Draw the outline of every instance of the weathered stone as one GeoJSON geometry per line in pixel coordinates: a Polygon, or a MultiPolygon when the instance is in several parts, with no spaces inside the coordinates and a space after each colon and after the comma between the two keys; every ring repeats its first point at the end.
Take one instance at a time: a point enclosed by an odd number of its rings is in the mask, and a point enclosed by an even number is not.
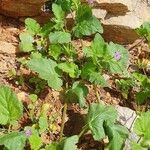
{"type": "Polygon", "coordinates": [[[140,137],[136,135],[133,131],[133,127],[136,119],[137,117],[136,112],[132,110],[131,109],[126,107],[122,107],[118,105],[117,107],[116,105],[116,108],[118,112],[118,122],[124,126],[129,130],[129,136],[125,143],[124,150],[130,150],[131,148],[130,141],[134,141],[135,142],[139,141],[140,137]]]}
{"type": "Polygon", "coordinates": [[[118,105],[117,107],[116,105],[116,108],[118,112],[118,120],[122,125],[126,127],[127,127],[130,131],[136,118],[137,117],[136,112],[127,107],[122,107],[118,105]]]}
{"type": "Polygon", "coordinates": [[[132,11],[133,8],[132,3],[133,5],[132,0],[96,0],[97,5],[96,3],[96,5],[100,8],[107,10],[107,12],[113,13],[114,14],[118,14],[116,15],[120,14],[123,14],[127,12],[132,11]]]}
{"type": "Polygon", "coordinates": [[[25,1],[27,0],[2,0],[0,6],[0,13],[6,15],[13,17],[28,16],[35,16],[41,13],[41,8],[44,4],[45,0],[39,0],[33,1],[29,0],[25,1]]]}
{"type": "Polygon", "coordinates": [[[147,4],[140,1],[134,0],[135,1],[131,0],[132,1],[133,11],[129,12],[124,15],[116,15],[109,13],[106,16],[102,21],[102,22],[104,29],[104,38],[109,41],[118,42],[116,43],[127,44],[132,43],[140,36],[136,33],[135,29],[140,27],[144,22],[149,22],[150,20],[150,7],[147,6],[147,4]]]}
{"type": "Polygon", "coordinates": [[[135,29],[139,27],[143,23],[141,19],[139,19],[134,13],[130,13],[124,16],[114,16],[110,15],[106,17],[108,17],[108,19],[105,18],[102,22],[104,29],[104,38],[108,40],[109,41],[117,42],[123,44],[131,43],[135,41],[140,36],[136,33],[135,29]]]}

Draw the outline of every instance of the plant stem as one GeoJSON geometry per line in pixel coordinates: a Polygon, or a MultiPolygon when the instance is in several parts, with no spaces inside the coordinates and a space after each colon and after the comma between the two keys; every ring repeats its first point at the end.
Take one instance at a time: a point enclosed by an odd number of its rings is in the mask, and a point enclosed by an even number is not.
{"type": "Polygon", "coordinates": [[[11,123],[8,127],[8,133],[10,133],[11,129],[11,123]]]}
{"type": "Polygon", "coordinates": [[[100,103],[100,96],[97,90],[97,85],[94,85],[94,89],[96,94],[97,102],[100,103]]]}
{"type": "Polygon", "coordinates": [[[67,110],[67,103],[65,103],[64,106],[62,120],[62,122],[60,134],[60,142],[62,140],[64,128],[65,123],[65,119],[67,110]]]}
{"type": "Polygon", "coordinates": [[[88,129],[87,125],[86,127],[85,125],[82,130],[79,134],[78,137],[80,138],[88,129]]]}

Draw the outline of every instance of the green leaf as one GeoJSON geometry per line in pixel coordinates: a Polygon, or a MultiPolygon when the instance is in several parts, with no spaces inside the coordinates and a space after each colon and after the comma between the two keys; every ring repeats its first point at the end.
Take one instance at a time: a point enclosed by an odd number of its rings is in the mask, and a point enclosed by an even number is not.
{"type": "Polygon", "coordinates": [[[78,76],[79,71],[78,66],[74,63],[65,62],[63,63],[58,64],[58,68],[62,70],[64,72],[68,73],[71,78],[74,78],[78,76]]]}
{"type": "Polygon", "coordinates": [[[0,89],[0,124],[5,125],[9,123],[10,124],[11,122],[19,120],[21,118],[23,111],[23,107],[21,103],[18,99],[16,95],[9,87],[5,86],[2,86],[1,84],[0,89]]]}
{"type": "Polygon", "coordinates": [[[108,87],[108,83],[106,81],[104,77],[97,72],[92,72],[89,77],[89,81],[92,83],[93,83],[97,85],[97,84],[102,86],[103,87],[108,87]]]}
{"type": "Polygon", "coordinates": [[[34,40],[32,36],[32,34],[31,36],[28,32],[24,32],[20,34],[19,37],[21,41],[19,44],[20,51],[21,50],[25,52],[30,52],[34,50],[33,44],[34,40]]]}
{"type": "Polygon", "coordinates": [[[150,91],[141,91],[137,93],[136,94],[136,100],[137,104],[141,105],[142,104],[147,100],[148,100],[149,97],[150,99],[150,91]]]}
{"type": "Polygon", "coordinates": [[[77,148],[76,144],[78,143],[79,137],[76,135],[63,139],[60,143],[53,143],[47,146],[46,149],[47,150],[76,150],[77,148]]]}
{"type": "Polygon", "coordinates": [[[44,37],[48,37],[48,36],[53,29],[54,23],[50,22],[47,23],[43,25],[45,26],[42,26],[40,33],[40,35],[44,37]]]}
{"type": "Polygon", "coordinates": [[[26,138],[24,133],[22,132],[11,132],[11,133],[0,136],[0,145],[4,145],[8,150],[23,150],[25,146],[26,138]]]}
{"type": "Polygon", "coordinates": [[[49,53],[56,61],[63,52],[62,47],[60,45],[56,44],[51,44],[49,48],[49,53]]]}
{"type": "Polygon", "coordinates": [[[61,6],[63,10],[63,11],[68,12],[71,10],[71,4],[72,6],[71,2],[72,4],[72,0],[57,0],[56,4],[57,2],[58,5],[62,5],[61,6]]]}
{"type": "Polygon", "coordinates": [[[48,124],[47,117],[40,117],[39,120],[39,129],[40,127],[39,131],[40,133],[45,132],[48,128],[48,124]]]}
{"type": "Polygon", "coordinates": [[[120,125],[110,124],[107,126],[106,124],[106,132],[108,136],[109,140],[109,146],[108,144],[109,150],[122,150],[124,146],[125,141],[128,136],[128,130],[124,127],[120,125]]]}
{"type": "Polygon", "coordinates": [[[61,88],[62,84],[62,80],[61,80],[59,75],[56,71],[57,63],[54,61],[50,59],[42,58],[38,59],[31,59],[27,64],[28,67],[39,74],[39,77],[43,79],[48,81],[48,85],[52,88],[56,90],[59,90],[61,88]]]}
{"type": "Polygon", "coordinates": [[[74,83],[71,89],[69,89],[66,93],[66,101],[69,103],[79,103],[80,106],[83,107],[85,106],[85,97],[87,96],[88,92],[88,88],[83,84],[79,82],[74,82],[74,83]]]}
{"type": "Polygon", "coordinates": [[[90,6],[85,4],[81,4],[83,5],[80,5],[76,13],[76,18],[75,18],[77,22],[80,22],[84,20],[88,19],[92,17],[92,10],[90,6]]]}
{"type": "Polygon", "coordinates": [[[31,147],[31,149],[36,150],[40,150],[38,149],[42,146],[42,142],[41,138],[38,133],[35,129],[32,129],[32,134],[29,138],[29,142],[31,147]]]}
{"type": "Polygon", "coordinates": [[[84,20],[81,22],[77,23],[77,25],[73,28],[73,32],[75,36],[76,37],[89,36],[96,33],[103,33],[103,29],[99,20],[94,16],[88,19],[89,20],[84,20]]]}
{"type": "Polygon", "coordinates": [[[148,22],[146,22],[139,27],[141,28],[136,29],[137,33],[142,36],[146,36],[150,34],[150,23],[148,22]]]}
{"type": "Polygon", "coordinates": [[[80,5],[76,14],[76,22],[77,22],[75,27],[73,29],[74,34],[76,37],[80,37],[85,35],[89,36],[87,35],[91,35],[97,33],[97,32],[102,33],[103,31],[103,29],[100,22],[99,21],[96,17],[92,15],[92,11],[90,6],[83,4],[84,5],[80,5]]]}
{"type": "Polygon", "coordinates": [[[149,132],[145,134],[142,140],[141,144],[143,147],[150,148],[150,136],[149,132]]]}
{"type": "Polygon", "coordinates": [[[26,20],[25,18],[25,25],[27,29],[29,32],[30,33],[34,35],[40,33],[41,28],[39,23],[35,20],[31,18],[27,18],[26,20]]]}
{"type": "Polygon", "coordinates": [[[111,41],[107,47],[108,52],[111,56],[113,59],[109,60],[108,61],[109,66],[108,69],[113,73],[123,74],[124,71],[128,69],[127,68],[129,64],[129,57],[128,50],[123,47],[124,46],[117,44],[115,44],[112,42],[111,41]],[[121,56],[120,60],[115,60],[114,57],[115,52],[119,52],[121,56]]]}
{"type": "Polygon", "coordinates": [[[142,86],[143,89],[148,89],[149,91],[150,86],[150,82],[147,76],[140,73],[134,73],[132,74],[133,78],[137,81],[135,82],[138,82],[139,85],[142,86]]]}
{"type": "Polygon", "coordinates": [[[97,70],[96,66],[92,63],[88,62],[90,63],[86,63],[83,67],[81,72],[81,76],[83,79],[87,79],[88,80],[92,83],[100,85],[103,87],[107,87],[108,85],[108,84],[104,78],[100,73],[101,72],[97,72],[97,70]]]}
{"type": "Polygon", "coordinates": [[[85,56],[92,59],[95,65],[96,64],[97,64],[102,57],[106,57],[106,55],[108,55],[107,49],[106,48],[106,44],[104,40],[100,34],[96,34],[94,39],[90,47],[85,47],[83,50],[85,56]]]}
{"type": "Polygon", "coordinates": [[[60,150],[59,146],[58,148],[59,144],[57,143],[53,143],[51,144],[46,146],[46,150],[60,150]]]}
{"type": "Polygon", "coordinates": [[[98,104],[94,103],[90,105],[89,110],[87,116],[87,124],[91,131],[94,139],[98,141],[104,138],[106,134],[105,131],[104,127],[104,123],[107,122],[109,124],[113,124],[117,118],[117,112],[113,107],[109,106],[105,106],[101,104],[98,104]]]}
{"type": "Polygon", "coordinates": [[[62,150],[76,150],[77,148],[76,144],[78,143],[79,137],[76,135],[69,137],[61,141],[60,148],[61,146],[62,150]]]}
{"type": "Polygon", "coordinates": [[[134,131],[137,135],[142,136],[144,136],[148,134],[150,135],[150,127],[149,129],[150,121],[150,111],[146,111],[148,112],[141,113],[141,116],[140,114],[139,119],[138,117],[134,125],[134,131]]]}
{"type": "Polygon", "coordinates": [[[56,31],[54,32],[49,34],[49,38],[51,43],[55,44],[59,43],[62,44],[71,42],[71,37],[70,33],[60,31],[56,31]]]}
{"type": "Polygon", "coordinates": [[[30,93],[29,98],[32,102],[33,103],[35,103],[37,101],[38,97],[36,94],[31,94],[30,93]]]}
{"type": "Polygon", "coordinates": [[[135,86],[134,80],[131,78],[127,78],[129,79],[122,79],[118,80],[118,79],[115,80],[116,86],[119,90],[121,90],[122,97],[123,96],[126,100],[128,98],[129,90],[134,86],[135,86]]]}
{"type": "Polygon", "coordinates": [[[61,6],[54,3],[52,5],[52,10],[54,14],[55,18],[53,20],[55,21],[56,25],[54,26],[56,30],[57,29],[58,30],[63,28],[64,27],[64,23],[65,13],[62,9],[61,6]]]}
{"type": "Polygon", "coordinates": [[[135,142],[134,143],[132,140],[131,145],[132,150],[143,150],[143,147],[139,145],[135,142]]]}

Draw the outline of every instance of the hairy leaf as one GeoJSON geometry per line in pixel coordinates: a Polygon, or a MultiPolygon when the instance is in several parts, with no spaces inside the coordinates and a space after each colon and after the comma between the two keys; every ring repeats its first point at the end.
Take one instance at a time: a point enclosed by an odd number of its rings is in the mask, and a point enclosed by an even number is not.
{"type": "Polygon", "coordinates": [[[56,31],[49,34],[49,36],[50,42],[54,44],[60,43],[61,44],[67,43],[71,42],[71,37],[70,33],[60,31],[56,31]]]}
{"type": "Polygon", "coordinates": [[[52,44],[53,45],[50,45],[49,49],[49,53],[56,61],[59,57],[63,52],[62,47],[60,45],[56,44],[52,44]]]}
{"type": "Polygon", "coordinates": [[[88,92],[88,88],[83,84],[79,82],[74,82],[74,83],[71,89],[69,89],[66,93],[66,101],[69,103],[79,103],[81,107],[84,107],[85,105],[85,97],[87,96],[88,92]]]}
{"type": "Polygon", "coordinates": [[[106,133],[105,134],[104,123],[107,122],[109,124],[113,124],[115,121],[117,117],[117,112],[114,108],[110,106],[106,106],[99,104],[94,103],[90,105],[87,117],[87,124],[89,127],[95,140],[99,141],[100,140],[105,137],[106,133]]]}
{"type": "Polygon", "coordinates": [[[74,63],[65,62],[63,63],[58,64],[58,68],[62,70],[64,72],[68,73],[71,78],[74,78],[78,76],[79,71],[78,66],[74,63]]]}
{"type": "Polygon", "coordinates": [[[45,132],[48,128],[48,124],[47,117],[40,117],[39,120],[39,129],[40,127],[39,131],[40,133],[45,132]]]}
{"type": "Polygon", "coordinates": [[[4,145],[8,150],[24,150],[26,139],[25,134],[22,132],[11,132],[11,133],[0,136],[0,145],[4,145]]]}
{"type": "Polygon", "coordinates": [[[106,132],[108,136],[109,140],[109,146],[108,144],[109,150],[122,150],[124,146],[125,141],[128,136],[128,130],[124,127],[120,125],[110,124],[108,124],[110,125],[106,127],[106,132]]]}
{"type": "Polygon", "coordinates": [[[104,40],[100,34],[96,34],[94,39],[90,47],[87,47],[83,49],[84,53],[85,56],[92,59],[95,65],[96,64],[97,64],[102,57],[106,57],[109,53],[108,53],[106,48],[106,44],[104,40]]]}
{"type": "Polygon", "coordinates": [[[90,63],[86,63],[83,67],[81,71],[81,77],[84,79],[88,80],[92,83],[100,85],[104,87],[107,87],[108,85],[108,84],[104,78],[100,73],[99,71],[98,73],[96,66],[92,63],[88,62],[90,63]]]}
{"type": "Polygon", "coordinates": [[[56,69],[57,63],[54,61],[50,59],[42,58],[38,59],[31,59],[27,64],[28,67],[39,74],[39,77],[43,79],[48,81],[48,84],[50,87],[55,89],[58,90],[61,88],[62,84],[62,80],[61,80],[59,75],[56,71],[56,69]]]}
{"type": "Polygon", "coordinates": [[[32,36],[32,34],[31,36],[28,32],[24,32],[19,35],[21,42],[19,44],[20,50],[24,51],[25,52],[30,52],[34,50],[33,44],[34,40],[32,36]]]}
{"type": "Polygon", "coordinates": [[[10,124],[11,122],[19,120],[21,118],[23,111],[23,107],[21,103],[18,99],[16,95],[9,87],[5,86],[0,86],[0,124],[5,125],[9,123],[10,124]]]}
{"type": "Polygon", "coordinates": [[[60,143],[53,143],[47,146],[46,149],[47,150],[76,150],[77,148],[76,144],[78,143],[79,137],[76,135],[63,139],[60,143]]]}
{"type": "Polygon", "coordinates": [[[74,34],[76,37],[80,37],[86,35],[88,36],[89,35],[97,33],[97,32],[102,33],[103,31],[103,29],[100,22],[99,21],[96,17],[92,15],[92,11],[90,7],[88,5],[82,4],[84,5],[80,5],[76,14],[76,22],[77,22],[75,27],[73,29],[74,34]]]}
{"type": "Polygon", "coordinates": [[[35,20],[31,18],[27,18],[25,21],[25,23],[26,27],[29,32],[30,33],[34,35],[40,33],[41,29],[40,24],[35,20]]]}
{"type": "Polygon", "coordinates": [[[53,20],[55,21],[56,25],[54,26],[56,30],[57,29],[58,30],[63,28],[64,26],[64,20],[65,14],[60,5],[58,5],[54,3],[52,5],[52,10],[54,14],[55,18],[53,20]]]}
{"type": "Polygon", "coordinates": [[[31,147],[31,149],[35,150],[39,150],[39,149],[42,145],[42,140],[38,133],[35,129],[32,129],[32,134],[29,138],[29,142],[31,147]]]}
{"type": "Polygon", "coordinates": [[[116,73],[123,74],[124,71],[125,73],[125,69],[126,71],[129,64],[128,61],[129,61],[129,57],[128,50],[126,49],[122,46],[118,44],[115,44],[112,42],[111,41],[107,47],[108,53],[112,56],[110,57],[114,58],[108,61],[109,66],[108,68],[112,73],[116,73]],[[114,55],[116,54],[114,53],[118,53],[120,54],[120,58],[121,59],[117,60],[114,55]]]}
{"type": "Polygon", "coordinates": [[[134,125],[134,130],[137,135],[142,136],[147,135],[145,134],[150,134],[150,127],[149,129],[150,122],[150,116],[149,118],[150,114],[150,111],[146,111],[148,112],[142,113],[141,114],[139,117],[139,119],[138,117],[134,125]]]}
{"type": "Polygon", "coordinates": [[[133,142],[130,143],[131,145],[132,150],[143,150],[143,147],[135,142],[131,141],[133,142]]]}

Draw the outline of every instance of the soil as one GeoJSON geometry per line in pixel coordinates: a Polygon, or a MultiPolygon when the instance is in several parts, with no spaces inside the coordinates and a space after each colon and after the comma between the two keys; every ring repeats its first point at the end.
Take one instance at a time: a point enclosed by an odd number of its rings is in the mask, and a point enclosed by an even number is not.
{"type": "MultiPolygon", "coordinates": [[[[20,66],[19,59],[26,57],[18,51],[19,38],[19,34],[24,30],[24,24],[20,22],[16,19],[8,18],[9,17],[0,16],[0,46],[2,42],[4,44],[6,51],[0,51],[0,84],[4,84],[9,86],[16,92],[19,99],[23,102],[25,106],[29,104],[30,100],[28,96],[35,88],[35,85],[29,85],[30,71],[20,66]],[[21,78],[15,80],[15,79],[9,76],[12,69],[15,69],[17,76],[25,77],[23,79],[24,81],[22,85],[18,84],[20,80],[21,82],[21,78]],[[8,50],[11,49],[11,51],[8,50]]],[[[61,120],[63,105],[62,97],[60,93],[45,87],[39,95],[39,100],[36,104],[37,109],[34,115],[38,116],[38,115],[42,108],[43,104],[50,106],[49,117],[54,118],[53,123],[56,127],[50,135],[43,135],[43,141],[48,144],[50,141],[57,140],[59,135],[60,130],[61,120]]],[[[104,89],[97,86],[96,91],[99,93],[100,97],[99,101],[107,104],[116,105],[120,105],[128,107],[132,109],[136,109],[137,107],[135,103],[132,99],[128,100],[124,99],[121,95],[120,92],[115,89],[115,83],[113,83],[112,77],[108,75],[109,81],[113,88],[112,89],[106,88],[104,89]]],[[[68,136],[80,133],[83,126],[84,117],[80,114],[84,114],[85,112],[75,105],[71,105],[73,106],[69,106],[66,119],[64,134],[66,136],[68,136]]],[[[130,45],[125,45],[129,49],[130,55],[130,65],[129,70],[132,71],[137,68],[133,66],[136,64],[138,58],[149,58],[150,54],[150,50],[147,44],[140,39],[134,43],[130,45]]],[[[84,137],[82,138],[78,146],[78,150],[103,150],[103,144],[98,142],[94,141],[90,133],[89,133],[84,137]]],[[[90,92],[87,97],[87,103],[96,102],[97,98],[95,94],[95,89],[87,83],[90,92]]],[[[30,125],[31,121],[26,111],[23,116],[18,127],[15,127],[20,129],[25,126],[30,125]]],[[[150,68],[146,70],[146,74],[150,74],[150,68]]],[[[82,42],[87,45],[90,43],[86,40],[82,42]]],[[[79,46],[78,41],[73,42],[77,46],[79,46]]],[[[43,82],[45,81],[40,81],[43,82]]]]}

